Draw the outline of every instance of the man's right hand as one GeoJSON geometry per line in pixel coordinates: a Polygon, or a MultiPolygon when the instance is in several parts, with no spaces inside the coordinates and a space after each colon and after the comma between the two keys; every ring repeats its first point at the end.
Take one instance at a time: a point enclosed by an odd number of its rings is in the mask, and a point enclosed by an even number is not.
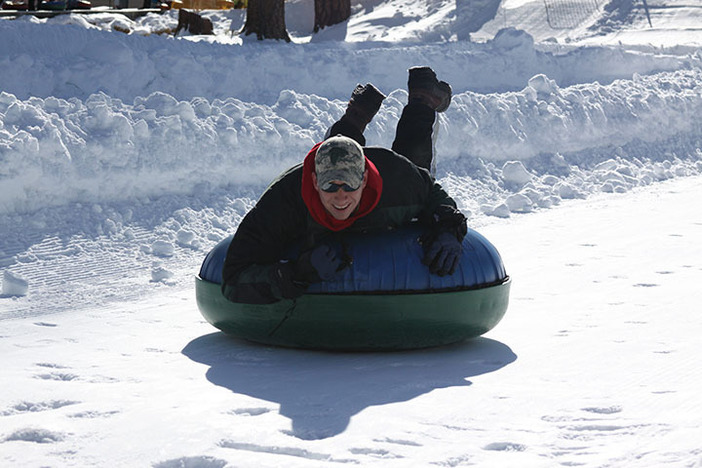
{"type": "Polygon", "coordinates": [[[310,284],[332,279],[336,272],[346,267],[342,259],[333,248],[327,245],[319,245],[313,249],[303,252],[295,262],[278,263],[272,271],[273,280],[278,286],[282,298],[289,299],[294,299],[302,295],[310,284]]]}
{"type": "Polygon", "coordinates": [[[305,252],[303,252],[295,263],[294,270],[294,278],[299,281],[313,283],[331,280],[342,265],[342,260],[334,248],[328,245],[323,244],[305,252]]]}

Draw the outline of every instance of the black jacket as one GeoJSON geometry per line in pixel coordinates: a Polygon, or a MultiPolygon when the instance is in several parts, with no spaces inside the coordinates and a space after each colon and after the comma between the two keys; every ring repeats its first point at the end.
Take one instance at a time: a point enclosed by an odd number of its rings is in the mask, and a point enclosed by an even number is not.
{"type": "Polygon", "coordinates": [[[426,226],[426,238],[430,239],[440,232],[446,231],[454,233],[460,242],[467,232],[465,216],[457,209],[454,201],[431,176],[429,172],[389,149],[367,146],[364,150],[366,156],[376,167],[382,179],[382,194],[376,207],[365,216],[356,220],[350,227],[335,233],[319,224],[313,220],[301,195],[303,171],[303,164],[298,165],[285,172],[269,186],[255,206],[242,220],[230,245],[224,265],[222,290],[225,297],[234,302],[253,303],[272,303],[284,298],[290,298],[279,275],[278,267],[294,245],[305,251],[332,236],[336,238],[343,237],[345,231],[368,232],[395,229],[415,221],[426,226]]]}

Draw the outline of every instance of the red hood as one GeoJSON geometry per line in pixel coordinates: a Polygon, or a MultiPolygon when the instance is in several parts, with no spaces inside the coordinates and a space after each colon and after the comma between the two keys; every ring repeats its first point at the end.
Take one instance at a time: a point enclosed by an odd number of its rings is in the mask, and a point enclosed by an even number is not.
{"type": "Polygon", "coordinates": [[[376,207],[381,197],[383,181],[375,165],[366,157],[365,161],[368,172],[367,184],[363,192],[361,200],[357,209],[350,217],[344,220],[338,220],[329,214],[323,206],[318,193],[313,184],[312,175],[314,172],[314,160],[317,150],[321,142],[314,146],[306,156],[303,164],[302,187],[302,197],[313,219],[321,225],[333,231],[340,231],[350,226],[358,219],[368,214],[376,207]]]}

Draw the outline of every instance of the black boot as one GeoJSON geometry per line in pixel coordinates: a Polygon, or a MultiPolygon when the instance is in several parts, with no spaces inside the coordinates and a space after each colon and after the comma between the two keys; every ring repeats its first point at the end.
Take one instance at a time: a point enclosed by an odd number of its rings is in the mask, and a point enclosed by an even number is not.
{"type": "Polygon", "coordinates": [[[372,119],[378,111],[382,103],[386,96],[370,83],[363,85],[357,85],[353,92],[348,104],[345,114],[342,118],[346,119],[362,133],[367,125],[372,119]]]}
{"type": "Polygon", "coordinates": [[[450,105],[452,94],[452,90],[449,84],[443,81],[438,80],[434,71],[430,67],[413,67],[409,69],[408,89],[409,93],[409,103],[423,103],[437,112],[444,112],[450,105]]]}

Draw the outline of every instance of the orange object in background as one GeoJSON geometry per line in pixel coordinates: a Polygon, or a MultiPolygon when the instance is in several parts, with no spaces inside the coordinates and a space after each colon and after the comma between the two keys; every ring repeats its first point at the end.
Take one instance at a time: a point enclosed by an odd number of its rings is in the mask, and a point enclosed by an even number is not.
{"type": "Polygon", "coordinates": [[[194,10],[220,10],[237,8],[237,6],[240,2],[229,0],[173,0],[171,3],[171,9],[177,9],[184,8],[194,10]]]}

